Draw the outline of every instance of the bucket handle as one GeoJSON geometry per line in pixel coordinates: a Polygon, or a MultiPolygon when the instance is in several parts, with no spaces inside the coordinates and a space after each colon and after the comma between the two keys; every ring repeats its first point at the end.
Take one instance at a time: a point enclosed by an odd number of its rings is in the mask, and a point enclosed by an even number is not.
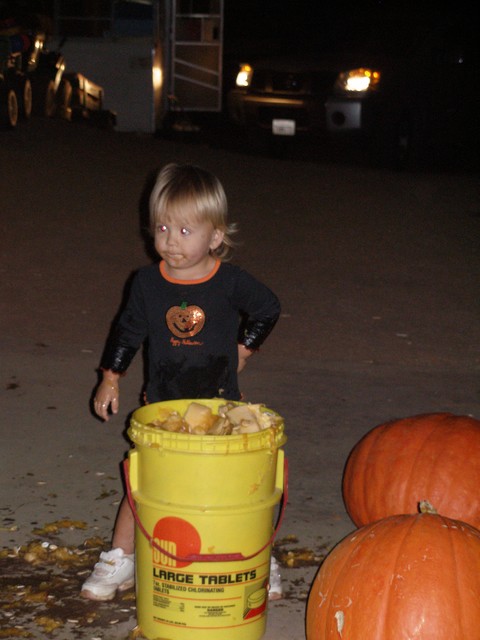
{"type": "MultiPolygon", "coordinates": [[[[258,551],[246,556],[241,553],[209,554],[189,554],[185,556],[178,556],[159,546],[147,531],[140,520],[132,494],[129,476],[129,463],[128,458],[123,461],[124,474],[126,487],[127,498],[136,523],[142,533],[153,547],[164,555],[179,562],[216,562],[241,561],[250,559],[260,554],[261,552],[272,544],[282,523],[288,498],[288,462],[286,457],[284,457],[283,472],[284,479],[280,510],[275,528],[271,537],[258,551]]],[[[283,454],[282,449],[277,452],[283,454]]]]}

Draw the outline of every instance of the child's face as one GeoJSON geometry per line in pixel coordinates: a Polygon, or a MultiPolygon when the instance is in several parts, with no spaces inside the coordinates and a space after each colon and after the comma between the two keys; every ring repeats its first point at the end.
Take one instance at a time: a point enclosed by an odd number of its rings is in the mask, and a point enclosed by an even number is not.
{"type": "Polygon", "coordinates": [[[209,252],[219,247],[223,239],[224,233],[214,227],[210,221],[197,221],[195,217],[178,213],[172,216],[158,217],[156,222],[154,238],[155,248],[166,264],[171,275],[179,279],[197,279],[205,276],[212,267],[212,258],[209,252]]]}

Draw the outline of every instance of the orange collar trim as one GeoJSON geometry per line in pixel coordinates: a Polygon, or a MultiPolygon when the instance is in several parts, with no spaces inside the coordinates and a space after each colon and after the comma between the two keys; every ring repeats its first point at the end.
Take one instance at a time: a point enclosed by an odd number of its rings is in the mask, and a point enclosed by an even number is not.
{"type": "Polygon", "coordinates": [[[169,282],[176,284],[186,284],[190,285],[195,284],[200,284],[209,280],[216,274],[220,267],[221,263],[220,259],[216,259],[215,264],[211,271],[207,275],[203,277],[198,279],[186,280],[182,280],[173,278],[166,273],[165,264],[163,260],[159,263],[159,269],[161,274],[163,278],[169,282]]]}

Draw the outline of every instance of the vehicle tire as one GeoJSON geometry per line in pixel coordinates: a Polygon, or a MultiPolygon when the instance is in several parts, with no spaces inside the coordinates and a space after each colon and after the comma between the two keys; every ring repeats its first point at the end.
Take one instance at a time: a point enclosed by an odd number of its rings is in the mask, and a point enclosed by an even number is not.
{"type": "Polygon", "coordinates": [[[17,80],[17,88],[16,86],[19,111],[20,117],[24,119],[29,119],[32,114],[32,88],[31,83],[28,77],[24,76],[20,76],[17,80]]]}
{"type": "Polygon", "coordinates": [[[39,79],[32,83],[33,99],[33,114],[49,118],[54,116],[56,111],[56,97],[55,84],[53,80],[45,79],[39,79]]]}
{"type": "Polygon", "coordinates": [[[56,115],[59,117],[70,121],[72,118],[72,110],[71,106],[72,104],[73,90],[71,82],[63,78],[60,83],[56,96],[56,115]]]}
{"type": "Polygon", "coordinates": [[[0,120],[2,128],[14,128],[17,126],[19,114],[19,107],[16,93],[13,87],[2,87],[0,90],[0,120]]]}

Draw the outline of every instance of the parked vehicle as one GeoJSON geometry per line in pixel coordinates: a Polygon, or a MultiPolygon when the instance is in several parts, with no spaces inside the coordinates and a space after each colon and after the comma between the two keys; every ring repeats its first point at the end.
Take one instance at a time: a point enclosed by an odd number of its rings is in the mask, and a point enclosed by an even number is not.
{"type": "Polygon", "coordinates": [[[16,126],[19,117],[20,107],[25,118],[30,117],[32,109],[32,93],[30,80],[22,73],[20,56],[16,55],[12,52],[11,43],[9,38],[0,36],[0,126],[8,126],[12,127],[16,126]]]}
{"type": "Polygon", "coordinates": [[[19,118],[27,119],[34,113],[48,116],[53,115],[55,108],[56,93],[60,84],[64,68],[63,56],[57,52],[49,52],[45,46],[45,34],[39,32],[35,33],[24,33],[15,27],[0,31],[0,125],[12,128],[17,125],[19,118]]]}
{"type": "Polygon", "coordinates": [[[103,127],[113,127],[116,122],[116,116],[112,111],[104,109],[103,104],[104,93],[103,88],[87,79],[84,75],[74,72],[65,73],[65,61],[61,50],[51,51],[46,46],[46,34],[39,30],[26,28],[13,17],[0,20],[0,128],[15,128],[21,119],[29,119],[32,114],[48,117],[58,116],[68,120],[84,119],[103,127]]]}
{"type": "Polygon", "coordinates": [[[374,10],[344,17],[343,22],[335,24],[328,45],[320,36],[313,45],[298,48],[293,41],[287,53],[280,56],[260,58],[240,64],[235,86],[227,96],[227,109],[230,120],[245,129],[253,141],[263,134],[271,140],[303,136],[316,137],[319,145],[322,138],[364,147],[372,159],[384,165],[403,167],[414,164],[437,147],[477,148],[480,136],[480,53],[477,23],[470,19],[471,14],[460,9],[447,13],[407,9],[399,12],[377,5],[374,10]]]}

